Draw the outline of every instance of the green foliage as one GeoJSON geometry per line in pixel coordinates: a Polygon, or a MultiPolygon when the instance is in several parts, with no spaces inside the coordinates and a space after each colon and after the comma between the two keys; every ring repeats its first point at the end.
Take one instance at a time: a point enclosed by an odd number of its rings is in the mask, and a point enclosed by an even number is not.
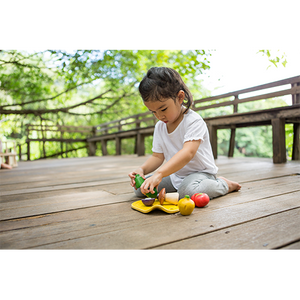
{"type": "Polygon", "coordinates": [[[1,130],[0,134],[10,138],[17,135],[24,141],[25,137],[25,125],[31,123],[75,125],[96,125],[133,114],[139,113],[146,110],[141,101],[137,89],[138,82],[142,79],[148,69],[153,66],[168,66],[176,69],[181,73],[182,77],[192,85],[198,87],[198,94],[201,94],[201,87],[195,78],[205,70],[209,68],[208,54],[203,50],[105,50],[78,50],[74,51],[52,50],[31,53],[23,51],[10,50],[6,51],[2,50],[0,54],[0,115],[9,119],[1,130]]]}
{"type": "MultiPolygon", "coordinates": [[[[284,53],[282,54],[281,55],[279,50],[277,51],[277,55],[272,55],[270,50],[259,50],[258,53],[262,53],[262,55],[267,56],[269,61],[276,67],[278,67],[279,62],[280,63],[285,67],[287,63],[286,56],[286,54],[284,53]],[[280,56],[277,56],[278,55],[280,56]]],[[[270,65],[267,67],[269,68],[272,66],[270,65]]]]}

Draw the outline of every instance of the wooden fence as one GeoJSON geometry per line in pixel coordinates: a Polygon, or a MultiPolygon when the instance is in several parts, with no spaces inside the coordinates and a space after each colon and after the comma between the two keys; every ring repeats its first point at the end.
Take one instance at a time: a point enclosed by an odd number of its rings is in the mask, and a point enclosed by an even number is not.
{"type": "MultiPolygon", "coordinates": [[[[226,114],[209,117],[203,117],[208,126],[214,157],[217,158],[217,130],[227,128],[231,129],[231,135],[229,145],[228,156],[232,157],[234,152],[236,128],[266,125],[271,125],[273,134],[273,163],[281,163],[286,161],[285,124],[292,123],[294,132],[293,151],[292,160],[300,160],[299,139],[300,107],[300,76],[294,77],[249,88],[194,101],[193,111],[201,111],[201,115],[208,110],[223,107],[232,107],[232,111],[226,114]],[[249,102],[284,96],[292,95],[291,105],[280,107],[243,112],[239,112],[239,105],[249,102]],[[280,91],[266,92],[265,90],[278,87],[285,88],[280,91]],[[254,96],[245,95],[254,92],[258,94],[254,96]]],[[[135,153],[141,155],[145,155],[145,137],[153,134],[156,120],[151,112],[146,112],[102,124],[95,126],[95,136],[87,139],[90,149],[90,154],[94,155],[97,148],[97,142],[101,142],[102,154],[107,156],[107,141],[111,140],[115,140],[116,146],[116,154],[121,156],[121,143],[122,139],[131,138],[135,138],[135,153]]]]}
{"type": "MultiPolygon", "coordinates": [[[[234,152],[236,128],[268,125],[272,126],[273,152],[273,163],[281,163],[286,161],[285,124],[292,123],[293,127],[294,135],[292,155],[292,160],[300,160],[299,134],[300,128],[300,75],[290,78],[253,87],[203,99],[195,100],[192,109],[200,112],[208,126],[214,157],[217,158],[217,154],[218,137],[217,133],[219,129],[229,128],[231,132],[229,143],[228,156],[232,157],[234,152]],[[263,100],[268,101],[267,99],[285,96],[291,95],[290,105],[280,106],[275,104],[274,107],[267,109],[260,109],[244,112],[240,109],[243,104],[250,102],[263,100]],[[281,89],[277,91],[269,91],[271,88],[281,89]],[[216,108],[219,108],[218,115],[216,115],[216,108]],[[256,93],[256,95],[249,95],[249,93],[256,93]],[[220,115],[220,108],[223,109],[220,115]]],[[[145,155],[145,137],[153,135],[156,119],[151,112],[145,112],[94,126],[87,126],[35,125],[31,124],[27,125],[27,156],[30,161],[30,142],[35,141],[43,143],[43,158],[52,157],[46,155],[45,146],[45,142],[52,142],[56,141],[61,143],[61,151],[51,156],[62,155],[77,149],[67,149],[69,144],[80,141],[86,143],[83,148],[88,147],[88,155],[92,156],[96,154],[98,143],[101,143],[102,156],[108,155],[107,146],[107,142],[111,140],[115,140],[116,155],[121,155],[121,144],[123,139],[134,138],[135,142],[134,152],[140,156],[145,155]],[[35,137],[31,136],[34,131],[38,135],[35,137]]]]}
{"type": "MultiPolygon", "coordinates": [[[[39,158],[48,158],[65,155],[66,158],[69,152],[76,151],[80,149],[87,148],[87,137],[95,135],[95,128],[92,126],[70,126],[60,125],[26,124],[26,131],[27,137],[26,141],[27,147],[27,160],[30,160],[30,142],[38,142],[42,143],[42,147],[43,155],[39,158]],[[45,142],[59,142],[61,151],[47,155],[46,152],[45,142]],[[71,148],[71,143],[82,142],[86,144],[81,147],[75,148],[71,148]]],[[[19,145],[19,156],[22,160],[22,152],[21,145],[19,145]]]]}

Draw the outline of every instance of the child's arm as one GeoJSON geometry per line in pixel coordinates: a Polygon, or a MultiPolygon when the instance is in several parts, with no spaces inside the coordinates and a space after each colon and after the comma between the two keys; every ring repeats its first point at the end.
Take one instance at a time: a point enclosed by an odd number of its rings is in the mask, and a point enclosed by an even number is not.
{"type": "Polygon", "coordinates": [[[138,174],[142,176],[145,180],[145,175],[146,175],[154,171],[159,167],[161,166],[164,161],[164,155],[161,153],[153,153],[151,157],[149,157],[145,163],[141,166],[132,172],[127,175],[131,178],[131,184],[134,188],[135,186],[135,175],[138,174]]]}
{"type": "Polygon", "coordinates": [[[141,187],[141,192],[143,193],[154,192],[154,187],[157,187],[163,178],[168,176],[176,172],[185,166],[195,155],[199,147],[201,140],[195,140],[191,141],[184,142],[183,148],[179,151],[165,164],[157,171],[151,177],[147,178],[141,187]]]}

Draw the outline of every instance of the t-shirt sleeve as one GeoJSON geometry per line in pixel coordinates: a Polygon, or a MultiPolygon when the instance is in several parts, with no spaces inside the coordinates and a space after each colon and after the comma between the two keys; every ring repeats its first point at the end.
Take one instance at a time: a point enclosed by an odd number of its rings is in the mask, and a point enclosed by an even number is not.
{"type": "Polygon", "coordinates": [[[157,125],[155,127],[153,137],[152,152],[159,153],[163,153],[163,149],[161,143],[162,142],[161,139],[160,135],[158,134],[158,130],[159,130],[157,125]]]}
{"type": "Polygon", "coordinates": [[[194,140],[201,140],[201,144],[203,142],[205,133],[207,129],[207,127],[205,123],[202,119],[196,119],[187,126],[187,129],[185,134],[183,143],[194,140]]]}

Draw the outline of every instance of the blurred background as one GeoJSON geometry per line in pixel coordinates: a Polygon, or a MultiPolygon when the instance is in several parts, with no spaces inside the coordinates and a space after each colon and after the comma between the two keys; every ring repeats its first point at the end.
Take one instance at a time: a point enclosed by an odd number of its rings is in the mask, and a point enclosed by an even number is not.
{"type": "MultiPolygon", "coordinates": [[[[93,126],[147,111],[138,93],[138,84],[151,66],[166,66],[176,69],[180,74],[192,92],[194,100],[234,91],[299,75],[300,63],[298,52],[294,49],[286,51],[276,50],[253,50],[234,51],[222,49],[188,50],[44,50],[40,51],[0,50],[0,134],[2,142],[15,139],[18,144],[24,144],[26,139],[26,124],[46,125],[93,126]]],[[[272,157],[272,131],[269,125],[249,128],[239,128],[236,132],[236,144],[234,156],[272,157]]],[[[291,95],[271,99],[249,102],[239,105],[239,112],[287,105],[291,104],[291,95]]],[[[60,142],[52,142],[50,147],[42,148],[42,143],[31,142],[31,159],[41,158],[44,150],[47,157],[58,152],[61,147],[60,142]]],[[[218,155],[226,155],[230,136],[230,129],[218,130],[218,155]]],[[[220,107],[197,112],[204,118],[231,113],[232,107],[220,107]]],[[[89,154],[81,141],[72,145],[80,150],[69,153],[69,157],[83,157],[89,154]]],[[[286,124],[287,154],[290,159],[293,136],[292,124],[286,124]]],[[[134,139],[126,139],[122,144],[122,154],[133,154],[134,139]]],[[[146,154],[151,153],[152,137],[146,137],[146,154]]],[[[108,141],[108,154],[114,155],[114,141],[108,141]]],[[[35,139],[39,133],[33,131],[31,137],[35,139]]],[[[101,149],[97,149],[96,155],[102,155],[101,149]]],[[[242,97],[251,96],[245,93],[242,97]]],[[[278,89],[285,89],[284,85],[278,89]]],[[[72,137],[76,137],[75,132],[72,137]]]]}

